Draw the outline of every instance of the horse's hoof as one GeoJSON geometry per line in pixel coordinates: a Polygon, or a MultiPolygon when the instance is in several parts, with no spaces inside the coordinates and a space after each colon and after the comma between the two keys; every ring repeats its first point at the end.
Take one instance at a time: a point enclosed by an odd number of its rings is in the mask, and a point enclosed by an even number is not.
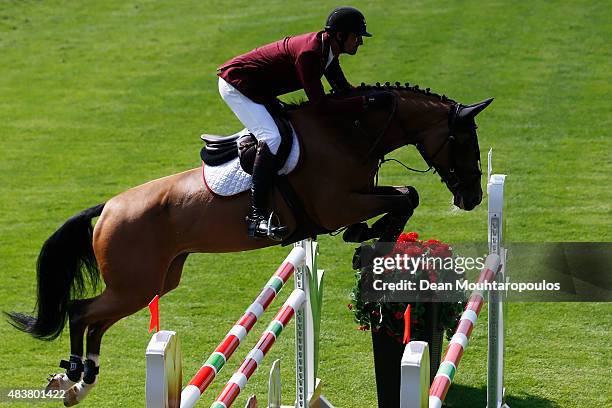
{"type": "Polygon", "coordinates": [[[97,383],[89,384],[81,381],[68,390],[66,392],[64,396],[64,406],[68,407],[73,406],[81,402],[95,385],[97,383]]]}
{"type": "Polygon", "coordinates": [[[66,391],[63,402],[65,407],[70,407],[78,404],[80,401],[78,398],[78,390],[74,390],[78,387],[76,386],[75,386],[70,389],[66,391]]]}
{"type": "Polygon", "coordinates": [[[45,389],[46,392],[53,391],[64,391],[68,390],[73,387],[76,383],[70,380],[65,373],[59,373],[57,374],[51,374],[48,380],[49,381],[45,389]]]}

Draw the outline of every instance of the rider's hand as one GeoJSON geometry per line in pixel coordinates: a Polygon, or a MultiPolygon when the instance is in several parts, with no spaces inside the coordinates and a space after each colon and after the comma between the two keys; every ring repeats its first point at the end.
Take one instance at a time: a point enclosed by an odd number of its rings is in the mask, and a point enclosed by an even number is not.
{"type": "Polygon", "coordinates": [[[392,104],[394,96],[391,92],[385,91],[377,91],[366,96],[366,108],[370,109],[373,108],[381,108],[389,106],[392,104]]]}

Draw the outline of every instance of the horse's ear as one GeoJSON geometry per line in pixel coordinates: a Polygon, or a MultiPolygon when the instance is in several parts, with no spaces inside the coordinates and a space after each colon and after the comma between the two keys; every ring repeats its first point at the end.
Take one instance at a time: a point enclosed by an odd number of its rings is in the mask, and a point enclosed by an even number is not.
{"type": "Polygon", "coordinates": [[[472,119],[489,105],[493,100],[493,98],[490,98],[482,102],[471,105],[465,107],[459,112],[458,119],[463,120],[472,119]]]}

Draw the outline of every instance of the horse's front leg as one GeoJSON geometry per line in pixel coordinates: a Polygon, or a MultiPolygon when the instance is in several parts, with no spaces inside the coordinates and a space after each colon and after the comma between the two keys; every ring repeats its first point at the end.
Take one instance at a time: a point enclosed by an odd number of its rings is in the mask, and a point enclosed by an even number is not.
{"type": "Polygon", "coordinates": [[[409,219],[412,215],[414,210],[419,204],[419,199],[418,194],[413,187],[399,187],[383,186],[376,187],[373,194],[377,197],[382,198],[388,205],[382,213],[386,214],[369,227],[365,221],[349,225],[342,238],[347,242],[362,242],[370,239],[377,238],[384,242],[395,242],[401,232],[409,219]]]}
{"type": "MultiPolygon", "coordinates": [[[[360,193],[354,192],[342,197],[336,197],[331,201],[340,205],[332,206],[329,205],[329,199],[325,208],[324,217],[319,218],[321,225],[330,230],[334,230],[346,226],[366,221],[371,218],[384,214],[391,213],[394,218],[400,216],[407,221],[412,214],[414,210],[418,205],[418,194],[413,187],[380,187],[370,193],[360,193]]],[[[377,227],[381,230],[386,230],[380,222],[377,227]]],[[[385,231],[380,231],[383,235],[385,231]]],[[[389,221],[390,217],[385,219],[389,221]]]]}

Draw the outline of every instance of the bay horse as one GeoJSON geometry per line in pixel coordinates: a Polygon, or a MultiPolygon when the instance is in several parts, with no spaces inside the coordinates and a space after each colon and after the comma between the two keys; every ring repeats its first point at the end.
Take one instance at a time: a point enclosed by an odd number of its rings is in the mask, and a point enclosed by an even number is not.
{"type": "MultiPolygon", "coordinates": [[[[7,313],[11,324],[39,339],[52,340],[59,336],[68,319],[70,332],[71,358],[60,365],[68,371],[51,377],[48,389],[66,389],[65,406],[75,405],[83,399],[97,380],[102,335],[117,321],[144,308],[155,295],[164,295],[178,286],[185,261],[190,253],[221,253],[251,250],[279,244],[267,239],[256,240],[248,237],[244,220],[249,208],[249,195],[244,193],[229,197],[217,197],[205,186],[200,167],[155,180],[123,192],[104,203],[87,209],[67,220],[43,245],[36,264],[38,289],[35,317],[15,312],[7,313]],[[101,275],[106,285],[98,296],[82,299],[87,280],[96,285],[101,275]],[[94,227],[90,224],[95,217],[100,217],[94,227]]],[[[430,169],[434,168],[454,197],[454,204],[467,212],[478,205],[482,198],[480,157],[474,117],[493,100],[465,106],[428,90],[397,85],[361,86],[349,91],[350,96],[365,95],[383,89],[393,94],[393,106],[369,111],[358,118],[321,112],[314,106],[304,103],[288,113],[292,124],[300,138],[301,161],[288,178],[309,217],[328,231],[360,223],[386,213],[366,234],[368,238],[376,237],[394,242],[418,203],[415,189],[376,185],[379,164],[385,155],[403,146],[415,144],[430,169]]],[[[273,201],[276,211],[291,233],[299,223],[276,190],[273,201]]]]}

